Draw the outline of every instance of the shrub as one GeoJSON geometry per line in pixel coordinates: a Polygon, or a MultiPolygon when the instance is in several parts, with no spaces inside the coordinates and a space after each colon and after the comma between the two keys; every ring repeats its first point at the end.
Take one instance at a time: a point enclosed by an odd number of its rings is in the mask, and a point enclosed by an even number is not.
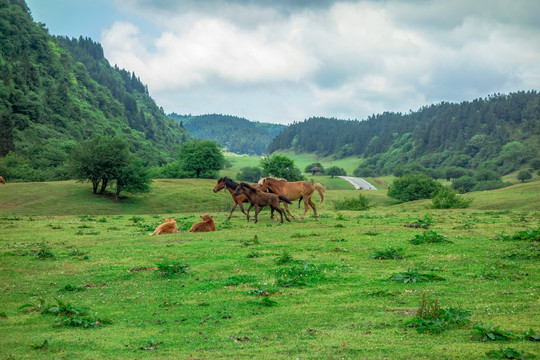
{"type": "Polygon", "coordinates": [[[430,230],[426,230],[422,234],[418,234],[412,239],[410,241],[412,244],[417,245],[425,243],[431,244],[432,243],[452,243],[449,239],[444,236],[438,234],[434,231],[430,230]]]}
{"type": "Polygon", "coordinates": [[[428,229],[433,223],[433,219],[428,215],[430,214],[426,214],[423,219],[418,219],[417,221],[407,225],[405,225],[406,227],[417,228],[421,228],[428,229]]]}
{"type": "Polygon", "coordinates": [[[384,260],[391,259],[403,259],[403,254],[401,254],[402,249],[401,248],[397,249],[392,248],[394,247],[389,246],[388,248],[384,249],[379,249],[369,256],[374,259],[384,260]]]}
{"type": "Polygon", "coordinates": [[[475,191],[482,191],[493,190],[505,187],[512,185],[513,184],[506,182],[501,181],[503,180],[490,180],[488,181],[483,181],[477,182],[472,190],[475,191]]]}
{"type": "Polygon", "coordinates": [[[260,177],[262,177],[262,171],[263,170],[258,167],[242,167],[237,175],[237,179],[243,181],[255,183],[259,181],[260,177]]]}
{"type": "Polygon", "coordinates": [[[470,338],[475,341],[479,341],[483,342],[490,341],[513,340],[514,336],[510,331],[501,329],[497,326],[498,327],[493,327],[493,323],[491,321],[485,328],[481,324],[473,327],[473,333],[470,338]]]}
{"type": "Polygon", "coordinates": [[[455,192],[451,189],[447,187],[443,187],[435,193],[432,200],[432,207],[436,209],[466,208],[468,208],[473,199],[469,198],[465,198],[457,196],[455,192]]]}
{"type": "Polygon", "coordinates": [[[420,173],[411,173],[395,180],[388,192],[388,196],[401,201],[411,201],[421,199],[426,199],[431,198],[434,192],[440,189],[443,186],[435,180],[424,174],[420,173]]]}
{"type": "Polygon", "coordinates": [[[322,277],[321,272],[315,265],[311,265],[306,263],[302,263],[286,268],[278,269],[276,272],[276,285],[283,287],[300,286],[304,286],[312,283],[318,280],[322,277]]]}
{"type": "Polygon", "coordinates": [[[440,333],[448,329],[462,326],[466,326],[470,324],[470,313],[467,312],[455,307],[444,308],[440,308],[438,302],[438,297],[434,301],[427,297],[425,291],[422,296],[422,299],[416,315],[414,319],[406,323],[407,326],[416,328],[417,331],[421,333],[440,333]]]}
{"type": "Polygon", "coordinates": [[[360,194],[357,198],[352,198],[340,200],[333,201],[334,210],[344,210],[361,211],[366,210],[370,207],[368,198],[360,194]]]}
{"type": "Polygon", "coordinates": [[[187,273],[189,272],[188,267],[189,269],[189,264],[182,264],[178,262],[173,262],[163,261],[158,263],[156,272],[162,277],[171,278],[181,274],[187,273]]]}
{"type": "Polygon", "coordinates": [[[464,193],[472,191],[476,184],[476,182],[473,177],[469,176],[462,176],[462,177],[455,179],[452,183],[452,188],[459,191],[460,193],[464,193]]]}
{"type": "Polygon", "coordinates": [[[496,359],[530,359],[535,357],[530,354],[527,354],[521,353],[515,349],[510,347],[504,348],[506,349],[493,350],[486,352],[486,354],[489,358],[496,359]]]}

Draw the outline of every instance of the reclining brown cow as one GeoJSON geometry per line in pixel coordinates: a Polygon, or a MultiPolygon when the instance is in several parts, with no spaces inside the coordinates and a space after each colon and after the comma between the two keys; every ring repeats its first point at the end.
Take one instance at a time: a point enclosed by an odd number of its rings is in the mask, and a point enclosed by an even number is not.
{"type": "Polygon", "coordinates": [[[213,216],[207,215],[202,215],[204,216],[199,216],[204,220],[194,224],[189,230],[188,232],[207,232],[216,231],[216,229],[215,224],[213,220],[213,216]]]}
{"type": "Polygon", "coordinates": [[[159,225],[151,235],[173,234],[178,233],[176,218],[170,218],[170,217],[166,219],[164,218],[161,219],[166,222],[164,223],[159,225]]]}

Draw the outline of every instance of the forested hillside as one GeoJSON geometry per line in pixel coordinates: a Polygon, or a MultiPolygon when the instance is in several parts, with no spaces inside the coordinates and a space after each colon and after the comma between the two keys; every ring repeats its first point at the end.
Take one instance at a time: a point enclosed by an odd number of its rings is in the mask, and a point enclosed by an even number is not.
{"type": "Polygon", "coordinates": [[[427,106],[409,114],[387,113],[372,116],[364,121],[348,121],[324,118],[311,118],[303,122],[293,124],[276,137],[267,150],[271,152],[282,149],[292,149],[299,152],[314,152],[324,156],[333,155],[339,157],[358,155],[365,158],[359,170],[371,174],[390,174],[398,167],[420,165],[427,168],[458,167],[473,169],[489,169],[504,174],[516,170],[540,155],[540,94],[536,91],[514,93],[507,95],[494,95],[487,98],[455,104],[445,102],[435,105],[427,106]]]}
{"type": "Polygon", "coordinates": [[[183,125],[191,135],[198,138],[216,141],[228,151],[241,154],[255,154],[259,155],[265,153],[269,144],[285,127],[284,125],[255,122],[234,116],[213,114],[197,116],[183,115],[179,115],[174,113],[168,115],[183,125]]]}
{"type": "Polygon", "coordinates": [[[94,134],[118,135],[128,141],[130,150],[149,165],[157,165],[169,160],[178,146],[189,138],[186,130],[169,119],[150,97],[147,89],[133,73],[111,67],[104,57],[101,45],[85,38],[74,39],[58,38],[49,35],[45,25],[33,23],[30,11],[23,0],[0,0],[0,172],[10,180],[45,180],[62,179],[66,177],[65,162],[73,146],[80,140],[89,138],[94,134]]]}

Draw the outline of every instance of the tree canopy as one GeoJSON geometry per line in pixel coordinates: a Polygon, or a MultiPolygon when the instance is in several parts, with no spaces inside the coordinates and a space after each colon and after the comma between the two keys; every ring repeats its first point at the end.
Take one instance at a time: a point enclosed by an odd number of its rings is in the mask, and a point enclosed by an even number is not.
{"type": "Polygon", "coordinates": [[[260,165],[263,169],[263,173],[268,176],[287,179],[285,180],[290,181],[298,181],[305,180],[301,173],[299,169],[295,167],[294,160],[293,160],[285,155],[278,154],[274,154],[271,156],[267,154],[264,158],[260,160],[260,165]]]}
{"type": "MultiPolygon", "coordinates": [[[[178,152],[178,156],[182,169],[187,172],[192,172],[196,178],[200,177],[202,173],[212,172],[217,172],[223,167],[224,161],[224,157],[218,144],[214,141],[197,139],[183,144],[178,152]]],[[[211,175],[210,177],[215,177],[215,175],[211,175]]]]}

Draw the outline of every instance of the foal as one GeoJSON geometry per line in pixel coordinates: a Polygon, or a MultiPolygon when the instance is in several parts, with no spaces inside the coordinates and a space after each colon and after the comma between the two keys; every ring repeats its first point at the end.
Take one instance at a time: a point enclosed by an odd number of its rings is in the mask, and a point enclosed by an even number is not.
{"type": "MultiPolygon", "coordinates": [[[[287,198],[283,196],[279,196],[275,194],[262,192],[246,183],[240,183],[235,191],[234,190],[233,196],[236,196],[240,194],[245,194],[252,206],[255,206],[255,223],[259,222],[258,221],[258,214],[262,208],[266,206],[270,206],[272,210],[276,210],[281,216],[281,223],[283,223],[283,215],[285,215],[285,218],[289,223],[290,221],[285,212],[279,205],[280,201],[283,201],[289,204],[292,204],[287,198]]],[[[249,209],[248,212],[248,216],[247,220],[249,221],[249,209]]]]}

